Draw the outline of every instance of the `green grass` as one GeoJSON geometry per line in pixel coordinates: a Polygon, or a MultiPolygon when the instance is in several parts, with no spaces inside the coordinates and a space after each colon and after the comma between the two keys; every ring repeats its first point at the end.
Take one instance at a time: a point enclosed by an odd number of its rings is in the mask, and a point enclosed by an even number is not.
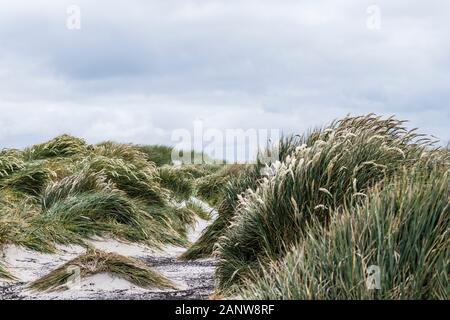
{"type": "Polygon", "coordinates": [[[51,181],[51,178],[55,176],[55,173],[46,166],[47,163],[44,161],[33,161],[25,164],[20,170],[16,170],[8,175],[3,177],[0,181],[0,188],[3,189],[10,188],[20,192],[35,196],[39,196],[46,184],[51,181]]]}
{"type": "Polygon", "coordinates": [[[172,174],[172,167],[168,179],[146,155],[135,146],[106,142],[96,145],[87,145],[83,140],[64,135],[47,142],[23,150],[4,150],[0,152],[0,245],[9,244],[18,244],[37,251],[54,252],[56,244],[69,244],[73,243],[85,245],[87,239],[95,235],[102,236],[111,236],[122,239],[141,242],[154,247],[160,247],[164,244],[187,245],[187,227],[194,222],[195,212],[186,208],[181,209],[175,200],[190,196],[193,191],[193,178],[186,168],[172,174]],[[178,178],[178,172],[183,172],[183,186],[176,185],[174,190],[165,189],[164,183],[178,178]]]}
{"type": "Polygon", "coordinates": [[[249,166],[246,165],[232,164],[234,165],[225,165],[211,174],[201,177],[196,180],[196,186],[197,196],[202,200],[210,204],[210,205],[217,206],[222,199],[224,195],[225,189],[228,183],[239,175],[244,170],[249,166]]]}
{"type": "Polygon", "coordinates": [[[246,281],[247,285],[240,293],[244,298],[255,299],[443,299],[448,300],[450,258],[448,240],[448,232],[450,228],[450,172],[447,167],[428,170],[420,168],[407,170],[384,185],[380,184],[371,189],[358,204],[340,210],[332,214],[328,226],[323,227],[319,221],[311,220],[307,227],[306,236],[280,260],[264,265],[262,275],[246,281]],[[368,290],[366,283],[368,267],[372,265],[380,266],[380,290],[368,290]]]}
{"type": "Polygon", "coordinates": [[[172,193],[172,197],[180,201],[189,199],[194,193],[194,177],[191,173],[187,171],[182,169],[182,167],[163,166],[159,168],[159,176],[161,180],[160,182],[161,186],[171,191],[172,193]]]}
{"type": "MultiPolygon", "coordinates": [[[[229,168],[220,170],[211,177],[208,181],[213,181],[212,184],[217,187],[216,192],[220,193],[220,197],[217,197],[217,201],[212,201],[218,203],[217,207],[218,215],[216,219],[205,229],[200,237],[181,257],[186,260],[191,260],[208,257],[212,255],[215,247],[219,239],[226,231],[230,224],[240,197],[247,189],[255,187],[261,177],[258,166],[239,165],[232,168],[233,175],[224,175],[223,172],[229,172],[229,168]],[[215,181],[218,179],[223,183],[218,185],[215,181]]],[[[209,199],[211,203],[211,197],[209,199]]],[[[204,181],[201,182],[206,184],[204,181]]],[[[200,198],[205,198],[205,196],[200,198]]]]}
{"type": "Polygon", "coordinates": [[[29,161],[32,160],[36,160],[60,157],[78,156],[88,151],[88,147],[85,141],[81,139],[67,135],[63,135],[41,144],[35,145],[31,147],[24,150],[23,155],[24,158],[29,161]]]}
{"type": "Polygon", "coordinates": [[[383,120],[377,117],[370,115],[365,117],[347,118],[333,123],[330,127],[312,132],[299,140],[304,141],[304,145],[295,148],[293,153],[279,164],[273,166],[272,171],[257,187],[247,192],[240,200],[233,213],[230,225],[215,244],[219,260],[216,275],[219,290],[228,290],[235,285],[239,285],[249,274],[258,273],[261,265],[284,256],[291,247],[306,237],[305,226],[312,221],[327,226],[334,212],[338,212],[348,206],[353,206],[360,197],[364,197],[370,188],[394,176],[399,172],[418,163],[426,167],[429,159],[434,159],[434,152],[426,151],[431,141],[405,129],[400,121],[389,119],[383,120]]]}
{"type": "Polygon", "coordinates": [[[158,166],[169,165],[173,164],[172,163],[172,153],[173,147],[166,146],[162,145],[144,145],[140,146],[137,146],[138,150],[146,154],[147,158],[158,166]]]}
{"type": "Polygon", "coordinates": [[[161,145],[139,145],[135,147],[140,151],[146,154],[147,158],[158,166],[173,165],[172,155],[175,155],[176,159],[174,160],[180,159],[181,163],[178,164],[189,165],[208,165],[223,164],[225,161],[218,159],[220,160],[213,159],[207,155],[203,153],[193,150],[189,151],[181,150],[177,150],[173,147],[161,145]],[[186,157],[187,153],[189,155],[186,157]]]}
{"type": "Polygon", "coordinates": [[[5,149],[5,150],[0,151],[0,179],[1,179],[9,175],[13,172],[17,170],[19,170],[23,168],[25,164],[23,157],[20,151],[18,150],[13,149],[9,150],[5,149]]]}
{"type": "Polygon", "coordinates": [[[74,267],[79,268],[81,279],[100,273],[108,273],[125,279],[138,286],[145,288],[155,287],[163,289],[166,288],[175,289],[174,284],[169,280],[163,276],[155,272],[143,263],[135,259],[112,253],[107,253],[97,250],[90,249],[84,254],[74,259],[39,279],[33,282],[29,286],[31,289],[40,291],[59,290],[67,289],[67,285],[69,281],[74,274],[74,267]]]}
{"type": "Polygon", "coordinates": [[[4,266],[0,263],[0,279],[9,280],[15,280],[15,278],[8,272],[4,266]]]}
{"type": "Polygon", "coordinates": [[[204,220],[211,220],[211,211],[205,210],[205,208],[194,201],[192,200],[186,202],[186,207],[189,211],[190,210],[195,213],[196,216],[204,220]]]}

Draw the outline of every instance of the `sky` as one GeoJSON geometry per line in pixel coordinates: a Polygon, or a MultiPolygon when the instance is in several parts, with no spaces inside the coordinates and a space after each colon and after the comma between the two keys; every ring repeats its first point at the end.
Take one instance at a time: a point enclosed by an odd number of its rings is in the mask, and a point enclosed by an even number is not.
{"type": "Polygon", "coordinates": [[[192,130],[194,121],[202,121],[204,127],[220,130],[233,129],[278,129],[285,133],[301,133],[310,128],[320,126],[347,114],[359,115],[373,112],[381,115],[410,120],[409,127],[419,127],[421,132],[437,136],[445,145],[450,138],[450,2],[433,0],[366,1],[362,0],[312,1],[290,0],[167,0],[87,1],[1,0],[0,5],[0,148],[21,148],[66,133],[81,137],[92,143],[108,140],[146,144],[173,144],[173,131],[179,129],[192,130]],[[79,20],[71,9],[74,4],[80,11],[79,20]]]}

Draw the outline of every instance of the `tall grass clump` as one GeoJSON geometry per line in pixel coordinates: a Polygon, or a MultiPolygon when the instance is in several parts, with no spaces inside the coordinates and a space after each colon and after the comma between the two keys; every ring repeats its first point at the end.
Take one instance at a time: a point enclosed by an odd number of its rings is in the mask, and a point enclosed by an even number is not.
{"type": "MultiPolygon", "coordinates": [[[[203,258],[212,255],[215,246],[217,242],[227,229],[233,217],[241,195],[249,188],[255,188],[258,184],[261,177],[260,168],[255,165],[234,165],[231,170],[232,174],[229,176],[223,174],[223,171],[230,172],[228,168],[220,170],[209,179],[206,181],[212,181],[212,185],[217,186],[217,191],[220,195],[217,199],[218,204],[217,209],[218,215],[214,221],[205,229],[200,237],[182,256],[183,259],[188,260],[203,258]],[[217,180],[221,181],[220,188],[217,183],[217,180]]],[[[201,183],[207,184],[204,179],[201,183]]]]}
{"type": "MultiPolygon", "coordinates": [[[[196,213],[186,208],[179,208],[173,193],[164,187],[160,174],[160,170],[148,159],[147,155],[132,145],[107,142],[96,145],[87,145],[83,140],[64,135],[45,143],[33,146],[24,150],[1,150],[0,155],[0,244],[18,244],[34,250],[45,252],[54,252],[56,244],[74,244],[86,245],[85,241],[94,235],[103,236],[110,236],[130,241],[141,242],[159,248],[165,243],[180,245],[187,245],[187,226],[193,223],[196,213]]],[[[177,195],[182,192],[184,197],[191,193],[191,179],[186,170],[186,178],[187,188],[176,186],[177,195]]]]}
{"type": "Polygon", "coordinates": [[[6,149],[1,151],[0,152],[0,179],[1,179],[9,175],[15,171],[22,169],[24,167],[25,163],[23,159],[22,155],[19,150],[10,150],[6,149]]]}
{"type": "Polygon", "coordinates": [[[88,147],[86,143],[83,139],[76,138],[65,134],[57,137],[45,143],[35,145],[31,147],[24,150],[24,155],[25,159],[30,160],[36,160],[52,158],[57,157],[67,157],[72,156],[81,155],[87,152],[88,147]]]}
{"type": "MultiPolygon", "coordinates": [[[[182,258],[190,260],[207,257],[213,254],[214,248],[220,237],[225,233],[233,218],[242,195],[249,189],[255,190],[267,172],[267,166],[271,164],[274,160],[267,161],[259,156],[255,164],[240,165],[238,164],[221,166],[210,174],[196,180],[197,196],[211,205],[217,208],[218,216],[204,231],[199,239],[183,254],[182,258]]],[[[300,146],[317,138],[314,136],[303,137],[295,136],[288,136],[282,138],[276,145],[268,146],[268,149],[264,151],[266,155],[271,155],[271,153],[276,151],[278,156],[278,163],[287,157],[300,146]]]]}
{"type": "Polygon", "coordinates": [[[173,147],[161,145],[139,145],[141,146],[137,146],[137,148],[140,152],[144,153],[149,160],[153,162],[156,166],[171,165],[172,163],[172,153],[173,147]]]}
{"type": "Polygon", "coordinates": [[[81,279],[86,277],[101,273],[108,273],[125,279],[138,286],[146,288],[152,287],[163,288],[169,288],[174,289],[175,287],[168,279],[152,270],[143,263],[135,259],[123,256],[113,253],[108,253],[94,249],[90,249],[84,254],[72,260],[41,278],[33,282],[29,286],[31,289],[40,291],[57,290],[62,290],[66,289],[70,279],[74,274],[75,267],[79,268],[81,279]]]}
{"type": "Polygon", "coordinates": [[[201,177],[196,181],[196,186],[197,196],[204,201],[213,206],[217,206],[222,199],[225,192],[226,185],[231,181],[238,176],[250,165],[231,164],[229,165],[225,165],[216,171],[211,174],[201,177]]]}
{"type": "Polygon", "coordinates": [[[426,147],[432,144],[430,140],[405,129],[402,122],[391,118],[385,120],[371,115],[362,117],[349,117],[332,123],[328,128],[314,131],[301,139],[307,143],[295,148],[294,152],[281,162],[272,165],[267,178],[255,189],[249,190],[239,202],[233,215],[233,221],[217,244],[217,252],[220,259],[216,273],[220,290],[226,290],[234,284],[240,283],[243,277],[258,269],[262,261],[269,261],[283,256],[291,246],[305,237],[304,230],[305,225],[313,220],[322,225],[327,225],[333,212],[339,211],[346,205],[350,205],[360,197],[364,197],[370,188],[394,175],[400,168],[411,166],[427,155],[426,147]]]}
{"type": "Polygon", "coordinates": [[[257,299],[448,299],[449,291],[450,250],[448,233],[450,229],[450,172],[448,168],[434,168],[430,170],[421,168],[407,170],[385,184],[376,185],[354,206],[341,208],[331,216],[329,224],[326,228],[318,221],[311,220],[306,227],[306,237],[289,251],[281,260],[264,265],[262,274],[254,279],[247,279],[244,288],[240,293],[244,298],[257,299]],[[380,286],[378,290],[369,290],[367,285],[368,269],[373,265],[380,268],[380,286]]]}
{"type": "Polygon", "coordinates": [[[194,177],[191,173],[187,171],[182,169],[182,167],[164,166],[159,168],[159,174],[160,182],[161,186],[171,191],[174,198],[178,200],[186,200],[190,198],[194,193],[194,177]]]}
{"type": "Polygon", "coordinates": [[[47,183],[49,183],[54,176],[55,178],[55,172],[48,168],[46,165],[47,164],[45,160],[41,161],[35,161],[26,163],[20,170],[17,170],[0,180],[0,189],[8,189],[8,188],[31,195],[35,196],[39,196],[45,187],[47,183]]]}
{"type": "Polygon", "coordinates": [[[0,262],[0,279],[9,280],[13,280],[15,279],[6,269],[0,262]]]}
{"type": "Polygon", "coordinates": [[[98,155],[93,157],[87,158],[80,163],[83,167],[88,166],[90,172],[95,172],[105,174],[107,179],[114,183],[118,189],[123,190],[129,197],[141,200],[151,204],[164,204],[168,195],[168,191],[160,185],[160,180],[157,169],[151,164],[143,164],[139,162],[129,162],[119,158],[111,158],[98,155]]]}

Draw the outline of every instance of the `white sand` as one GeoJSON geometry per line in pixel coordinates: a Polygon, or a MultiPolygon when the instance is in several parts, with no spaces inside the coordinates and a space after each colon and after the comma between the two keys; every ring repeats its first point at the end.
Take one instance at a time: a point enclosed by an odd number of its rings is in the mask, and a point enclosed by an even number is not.
{"type": "Polygon", "coordinates": [[[58,246],[58,253],[54,254],[45,254],[34,251],[15,245],[8,245],[2,250],[3,260],[9,272],[21,282],[31,282],[41,277],[52,270],[83,253],[85,249],[78,246],[58,246]]]}
{"type": "MultiPolygon", "coordinates": [[[[138,287],[126,280],[112,275],[102,273],[82,279],[79,285],[61,292],[37,293],[26,289],[27,283],[34,281],[67,262],[85,252],[85,248],[78,246],[58,246],[58,252],[54,254],[43,254],[13,245],[7,245],[0,253],[7,269],[12,275],[16,277],[19,283],[15,284],[13,288],[21,298],[30,299],[87,299],[120,298],[124,297],[135,298],[152,298],[152,295],[147,295],[149,290],[138,287]]],[[[97,238],[89,242],[93,247],[106,252],[111,252],[130,257],[138,258],[148,262],[153,269],[171,279],[181,291],[189,290],[197,285],[197,280],[201,285],[213,271],[212,261],[204,260],[198,263],[180,262],[176,258],[184,252],[187,248],[172,246],[168,246],[159,251],[150,248],[140,244],[127,243],[113,239],[105,239],[97,238]]],[[[189,232],[188,237],[190,242],[195,242],[210,222],[198,218],[197,222],[189,232]]],[[[206,210],[211,211],[213,218],[217,213],[201,201],[194,198],[195,202],[206,210]]],[[[6,286],[8,282],[0,280],[0,286],[6,286]]],[[[158,289],[151,289],[151,293],[162,292],[158,289]]],[[[3,294],[0,290],[0,300],[3,294]]]]}

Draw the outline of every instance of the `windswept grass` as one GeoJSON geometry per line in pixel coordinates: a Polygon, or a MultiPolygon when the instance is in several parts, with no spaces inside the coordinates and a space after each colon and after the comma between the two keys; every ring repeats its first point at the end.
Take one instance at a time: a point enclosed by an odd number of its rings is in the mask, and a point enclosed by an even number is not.
{"type": "Polygon", "coordinates": [[[344,208],[333,214],[326,229],[317,221],[311,220],[306,227],[307,236],[291,250],[281,260],[264,266],[262,275],[250,280],[241,292],[242,297],[253,299],[448,299],[450,256],[448,232],[450,228],[450,172],[448,168],[434,168],[430,171],[419,168],[404,171],[384,185],[380,184],[371,189],[355,206],[344,208]],[[369,290],[366,284],[370,265],[378,266],[380,270],[380,290],[369,290]]]}
{"type": "Polygon", "coordinates": [[[0,180],[0,189],[10,188],[30,195],[37,196],[41,193],[45,186],[55,175],[53,171],[46,167],[46,161],[35,161],[26,164],[21,170],[15,171],[6,177],[0,180]]]}
{"type": "MultiPolygon", "coordinates": [[[[255,190],[267,173],[267,167],[271,163],[262,163],[259,158],[257,163],[252,165],[226,165],[208,175],[196,180],[197,192],[198,197],[216,207],[218,212],[218,217],[204,231],[199,239],[183,254],[182,258],[188,260],[203,258],[212,255],[215,247],[220,237],[224,235],[230,224],[233,218],[240,199],[248,189],[255,190]]],[[[306,142],[313,141],[317,137],[309,136],[307,138],[296,136],[289,136],[281,139],[277,145],[278,157],[282,161],[298,148],[306,142]]],[[[270,149],[265,152],[272,152],[270,149]]]]}
{"type": "Polygon", "coordinates": [[[433,158],[433,152],[426,149],[432,144],[430,140],[405,129],[402,122],[391,118],[386,120],[371,115],[363,117],[347,118],[334,123],[328,128],[311,132],[308,136],[301,139],[306,143],[296,148],[294,152],[280,163],[273,164],[267,178],[254,189],[247,191],[236,207],[230,226],[219,240],[217,246],[219,261],[216,274],[220,290],[226,290],[235,284],[239,284],[249,274],[258,270],[261,263],[283,257],[292,246],[306,237],[305,226],[312,221],[324,226],[328,225],[334,212],[338,212],[347,206],[353,206],[360,197],[365,197],[370,188],[390,178],[400,171],[419,162],[426,167],[428,158],[433,158]]]}
{"type": "Polygon", "coordinates": [[[227,165],[223,166],[218,170],[211,174],[200,178],[196,182],[197,196],[204,201],[214,206],[218,205],[223,198],[227,184],[231,181],[236,178],[249,166],[245,165],[234,164],[232,165],[227,165]]]}
{"type": "Polygon", "coordinates": [[[0,179],[10,175],[14,171],[22,169],[24,167],[25,163],[23,159],[22,155],[19,150],[15,150],[13,149],[9,150],[5,149],[5,150],[0,151],[0,179]]]}
{"type": "Polygon", "coordinates": [[[29,287],[34,290],[44,291],[53,290],[62,290],[67,289],[67,285],[74,274],[75,267],[79,268],[81,279],[100,273],[108,273],[125,279],[138,286],[146,288],[152,287],[163,288],[168,288],[175,289],[175,286],[168,279],[152,270],[143,263],[135,259],[112,253],[108,253],[97,250],[90,249],[84,254],[72,260],[41,278],[31,283],[29,287]]]}
{"type": "MultiPolygon", "coordinates": [[[[218,206],[218,217],[205,229],[200,237],[182,256],[183,259],[188,260],[203,258],[212,255],[215,246],[220,237],[224,234],[230,224],[239,201],[240,197],[247,189],[256,187],[261,177],[259,167],[257,166],[234,166],[232,171],[234,175],[229,176],[223,175],[223,172],[219,173],[210,179],[214,180],[221,179],[223,183],[217,191],[221,194],[218,206]],[[224,180],[228,177],[228,181],[224,180]]],[[[228,170],[223,170],[227,172],[228,170]]]]}
{"type": "Polygon", "coordinates": [[[186,200],[190,198],[194,193],[194,178],[192,174],[181,167],[164,166],[159,168],[159,176],[161,180],[161,186],[171,191],[173,196],[178,200],[186,200]]]}
{"type": "Polygon", "coordinates": [[[195,201],[191,199],[192,200],[187,201],[186,203],[186,207],[189,211],[190,210],[195,213],[196,216],[204,220],[210,220],[211,218],[211,211],[210,211],[206,209],[195,201]]]}
{"type": "Polygon", "coordinates": [[[0,281],[1,279],[8,280],[15,280],[15,279],[6,269],[0,262],[0,281]]]}
{"type": "Polygon", "coordinates": [[[145,153],[147,158],[151,161],[157,166],[170,165],[172,164],[172,153],[173,147],[166,146],[162,145],[144,145],[140,146],[137,146],[137,148],[140,152],[145,153]]]}
{"type": "Polygon", "coordinates": [[[55,251],[55,244],[69,244],[73,243],[85,245],[85,240],[95,235],[102,236],[111,236],[132,241],[138,241],[154,247],[160,247],[165,243],[179,245],[187,245],[186,227],[194,221],[195,213],[187,208],[181,209],[173,198],[176,191],[177,198],[188,197],[193,191],[191,174],[183,170],[183,186],[176,185],[172,192],[164,187],[163,182],[177,177],[170,173],[165,181],[161,178],[159,169],[148,159],[147,155],[134,146],[107,142],[96,145],[88,145],[82,140],[65,135],[44,143],[23,150],[4,150],[0,152],[0,244],[18,244],[34,250],[49,252],[55,251]]]}
{"type": "Polygon", "coordinates": [[[45,143],[35,145],[31,147],[24,150],[23,154],[25,159],[29,161],[32,160],[48,159],[49,158],[60,157],[79,156],[87,152],[88,146],[84,140],[67,135],[62,135],[51,140],[45,143]]]}
{"type": "Polygon", "coordinates": [[[127,193],[129,197],[141,200],[151,204],[164,204],[168,195],[168,191],[160,186],[160,180],[156,169],[152,164],[143,165],[132,163],[119,158],[110,158],[103,156],[96,156],[94,157],[87,158],[79,163],[83,166],[89,166],[89,171],[98,173],[102,173],[121,190],[127,193]]]}

